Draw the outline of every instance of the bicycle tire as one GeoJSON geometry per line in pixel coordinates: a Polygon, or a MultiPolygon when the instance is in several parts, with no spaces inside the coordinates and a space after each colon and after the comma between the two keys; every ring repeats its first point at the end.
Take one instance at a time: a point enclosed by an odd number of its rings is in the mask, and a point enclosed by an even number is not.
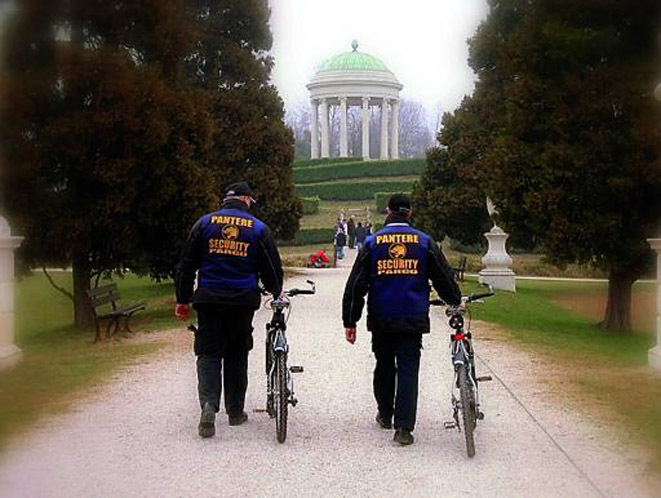
{"type": "Polygon", "coordinates": [[[463,431],[465,436],[467,453],[468,457],[472,458],[475,454],[474,431],[476,424],[475,396],[473,388],[468,377],[468,370],[467,366],[463,365],[459,368],[458,375],[458,380],[461,402],[461,408],[463,423],[463,431]]]}
{"type": "Polygon", "coordinates": [[[287,373],[286,354],[283,352],[276,352],[275,357],[275,376],[274,374],[275,384],[274,400],[275,408],[276,430],[277,441],[281,444],[285,442],[287,435],[288,402],[287,381],[287,373]]]}

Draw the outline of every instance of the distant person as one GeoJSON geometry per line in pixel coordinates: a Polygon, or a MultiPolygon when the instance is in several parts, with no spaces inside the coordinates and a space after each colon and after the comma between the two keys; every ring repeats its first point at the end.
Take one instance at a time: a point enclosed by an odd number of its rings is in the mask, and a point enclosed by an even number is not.
{"type": "Polygon", "coordinates": [[[339,229],[336,233],[334,242],[336,254],[336,260],[340,260],[344,258],[345,253],[344,253],[347,241],[347,236],[343,229],[339,229]]]}
{"type": "Polygon", "coordinates": [[[348,242],[349,249],[353,249],[355,247],[356,237],[355,231],[356,227],[355,223],[354,218],[355,217],[351,216],[350,217],[347,224],[348,242]]]}
{"type": "Polygon", "coordinates": [[[194,351],[197,357],[198,392],[201,414],[198,430],[200,436],[205,438],[215,436],[215,417],[220,408],[221,380],[225,390],[224,399],[230,426],[242,425],[249,418],[244,409],[248,377],[248,355],[253,346],[252,323],[254,314],[261,304],[258,279],[274,297],[282,294],[283,274],[280,257],[272,233],[266,225],[247,211],[254,202],[249,185],[241,181],[227,187],[221,209],[200,218],[192,228],[175,275],[176,302],[175,315],[182,320],[188,319],[191,301],[197,313],[198,325],[194,341],[194,351]],[[194,293],[194,283],[197,272],[198,286],[194,293]]]}
{"type": "Polygon", "coordinates": [[[356,229],[355,228],[356,247],[359,252],[364,246],[365,241],[367,236],[366,228],[362,226],[362,222],[358,222],[356,229]]]}
{"type": "Polygon", "coordinates": [[[372,233],[372,224],[370,220],[368,220],[365,225],[366,233],[367,236],[370,236],[372,233]]]}
{"type": "Polygon", "coordinates": [[[416,420],[419,366],[422,346],[422,335],[430,331],[429,316],[430,280],[441,298],[450,305],[461,304],[461,295],[452,269],[430,236],[410,226],[412,211],[410,199],[404,194],[395,194],[389,200],[385,227],[366,239],[365,249],[359,253],[345,287],[343,302],[343,318],[346,340],[353,345],[356,340],[356,325],[361,316],[367,294],[368,298],[367,327],[372,333],[372,350],[376,358],[373,386],[377,407],[376,421],[383,430],[392,428],[394,414],[394,440],[403,446],[414,443],[413,432],[416,420]]]}

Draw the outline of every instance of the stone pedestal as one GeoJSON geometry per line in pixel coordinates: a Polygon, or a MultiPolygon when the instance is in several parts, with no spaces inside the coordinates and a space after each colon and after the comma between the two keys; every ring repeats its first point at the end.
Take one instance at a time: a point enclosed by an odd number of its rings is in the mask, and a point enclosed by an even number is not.
{"type": "Polygon", "coordinates": [[[20,349],[14,345],[14,252],[20,245],[24,238],[11,236],[10,228],[6,220],[0,216],[0,370],[16,363],[20,357],[20,349]]]}
{"type": "Polygon", "coordinates": [[[648,356],[649,365],[657,372],[661,374],[661,238],[655,239],[648,239],[649,245],[657,252],[657,265],[656,298],[656,323],[657,345],[649,351],[648,356]]]}
{"type": "Polygon", "coordinates": [[[516,279],[514,271],[510,267],[513,261],[506,251],[506,241],[509,235],[503,231],[500,227],[494,226],[490,231],[484,234],[488,241],[488,250],[486,254],[482,259],[484,267],[479,273],[479,282],[483,284],[489,284],[495,289],[505,290],[515,292],[516,290],[516,279]]]}

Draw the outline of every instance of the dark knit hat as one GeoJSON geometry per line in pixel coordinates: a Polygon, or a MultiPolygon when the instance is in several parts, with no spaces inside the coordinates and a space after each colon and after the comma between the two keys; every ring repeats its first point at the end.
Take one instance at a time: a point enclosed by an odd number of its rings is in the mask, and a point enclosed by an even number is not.
{"type": "Polygon", "coordinates": [[[388,203],[388,207],[392,213],[399,213],[406,214],[411,211],[411,202],[410,198],[406,195],[402,193],[398,193],[391,196],[388,203]]]}

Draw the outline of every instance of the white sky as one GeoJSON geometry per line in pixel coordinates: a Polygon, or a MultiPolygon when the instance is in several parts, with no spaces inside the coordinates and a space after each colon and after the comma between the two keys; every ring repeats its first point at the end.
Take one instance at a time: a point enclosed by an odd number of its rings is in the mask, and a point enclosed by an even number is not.
{"type": "Polygon", "coordinates": [[[487,14],[486,0],[270,0],[272,12],[271,23],[274,38],[273,53],[275,60],[273,79],[287,107],[307,101],[308,93],[305,85],[314,74],[315,67],[328,58],[338,53],[351,50],[352,39],[358,39],[360,50],[378,57],[391,69],[404,86],[401,96],[421,102],[432,116],[439,105],[443,112],[453,110],[460,102],[464,95],[472,93],[474,76],[467,64],[467,41],[487,14]]]}

